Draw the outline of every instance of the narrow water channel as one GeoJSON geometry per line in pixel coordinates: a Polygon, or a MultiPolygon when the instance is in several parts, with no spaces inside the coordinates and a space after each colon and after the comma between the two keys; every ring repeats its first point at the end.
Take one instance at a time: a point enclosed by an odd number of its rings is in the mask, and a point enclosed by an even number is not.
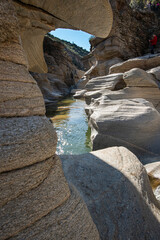
{"type": "Polygon", "coordinates": [[[91,151],[90,134],[90,129],[88,126],[87,116],[86,116],[84,108],[85,102],[82,100],[76,100],[72,98],[68,98],[63,100],[58,103],[58,107],[57,109],[50,118],[52,121],[56,130],[58,139],[56,154],[61,155],[65,154],[69,155],[86,153],[91,151]]]}

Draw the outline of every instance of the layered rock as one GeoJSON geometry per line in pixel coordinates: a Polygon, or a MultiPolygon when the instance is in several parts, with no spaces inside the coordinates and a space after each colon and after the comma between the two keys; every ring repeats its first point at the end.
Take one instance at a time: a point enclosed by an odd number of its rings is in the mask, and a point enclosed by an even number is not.
{"type": "Polygon", "coordinates": [[[145,168],[143,166],[133,154],[123,147],[114,147],[92,152],[87,154],[66,156],[61,157],[63,164],[64,173],[68,181],[74,184],[80,193],[86,203],[92,217],[100,233],[101,239],[129,239],[133,240],[137,239],[145,239],[149,240],[153,239],[158,240],[160,237],[160,212],[159,205],[154,196],[151,188],[145,168]]]}
{"type": "MultiPolygon", "coordinates": [[[[144,163],[148,161],[148,157],[155,158],[160,156],[159,147],[158,148],[160,125],[159,126],[160,118],[160,114],[159,79],[159,67],[157,67],[146,71],[139,68],[132,68],[128,71],[123,73],[121,69],[114,73],[101,77],[94,78],[88,81],[85,87],[86,92],[84,94],[85,100],[87,104],[86,108],[86,112],[88,116],[91,129],[91,138],[94,150],[102,149],[106,147],[117,146],[125,146],[137,155],[144,163]]],[[[146,64],[149,60],[151,65],[158,62],[153,58],[151,59],[141,58],[146,64]]],[[[133,63],[138,64],[134,58],[133,63]]],[[[143,63],[144,66],[148,65],[143,63]]],[[[114,69],[114,66],[110,68],[114,69]]],[[[131,64],[130,67],[134,65],[131,64]]],[[[158,56],[154,58],[160,57],[158,56]]],[[[130,62],[132,62],[131,58],[130,62]]]]}
{"type": "MultiPolygon", "coordinates": [[[[43,239],[99,239],[99,235],[86,207],[79,195],[73,187],[70,188],[64,176],[59,158],[55,155],[56,139],[56,135],[52,125],[45,116],[45,111],[43,98],[38,86],[32,77],[28,72],[28,64],[23,49],[24,48],[29,62],[30,70],[40,71],[41,70],[45,71],[45,64],[41,53],[43,36],[45,32],[54,27],[53,22],[64,23],[62,26],[69,26],[74,20],[73,16],[69,21],[69,25],[65,20],[58,19],[48,12],[51,5],[51,1],[34,1],[36,4],[41,3],[35,8],[31,6],[33,1],[23,1],[30,5],[20,4],[20,1],[14,1],[15,9],[11,0],[2,0],[0,3],[0,17],[1,21],[0,36],[0,67],[1,77],[0,86],[1,90],[0,99],[0,115],[1,119],[0,130],[1,139],[0,144],[1,151],[0,160],[0,189],[1,193],[0,202],[0,239],[26,239],[30,238],[43,239]],[[21,41],[19,30],[21,30],[22,44],[21,41]]],[[[52,1],[52,7],[59,12],[62,6],[56,1],[52,1]]],[[[104,5],[99,2],[99,10],[105,11],[104,5]]],[[[107,10],[110,14],[111,7],[105,0],[107,10]]],[[[105,12],[103,21],[106,23],[108,17],[105,12]]],[[[98,35],[98,23],[95,29],[98,35]]],[[[84,29],[88,28],[85,21],[84,29]]],[[[88,3],[83,5],[88,9],[88,3]]],[[[99,34],[104,27],[103,23],[99,34]]],[[[83,25],[82,21],[79,26],[83,25]]]]}
{"type": "Polygon", "coordinates": [[[60,28],[80,29],[100,37],[105,37],[110,33],[113,18],[112,14],[112,10],[110,5],[108,1],[102,0],[98,0],[93,4],[92,0],[85,2],[80,2],[77,0],[73,2],[72,0],[68,1],[65,5],[63,1],[51,0],[40,1],[24,0],[17,0],[12,2],[14,2],[18,16],[20,20],[20,33],[23,45],[29,64],[29,70],[33,72],[46,73],[47,71],[47,67],[43,55],[43,41],[44,35],[48,32],[56,28],[60,28]],[[92,23],[96,20],[96,24],[92,23]],[[103,20],[101,17],[103,14],[103,20]]]}
{"type": "Polygon", "coordinates": [[[32,75],[37,82],[39,87],[40,88],[44,98],[46,105],[47,109],[48,109],[47,105],[55,102],[55,101],[60,99],[68,95],[73,87],[74,86],[75,86],[78,81],[82,76],[85,72],[77,68],[75,64],[79,65],[79,68],[83,69],[83,64],[80,57],[77,55],[70,52],[65,46],[65,45],[60,42],[52,40],[49,36],[45,36],[43,48],[44,48],[44,54],[45,60],[47,64],[48,69],[48,73],[37,73],[31,72],[32,75]],[[73,59],[75,59],[75,63],[73,63],[73,59]]]}
{"type": "Polygon", "coordinates": [[[118,64],[116,64],[111,67],[110,66],[109,72],[110,74],[117,73],[123,73],[130,70],[134,68],[139,68],[144,70],[148,70],[152,68],[158,67],[160,62],[160,54],[156,54],[154,55],[148,55],[140,57],[134,58],[132,58],[128,60],[118,64]]]}
{"type": "Polygon", "coordinates": [[[91,69],[86,74],[87,78],[90,79],[99,76],[108,75],[109,69],[112,65],[120,63],[125,60],[135,57],[143,55],[145,51],[149,49],[149,44],[148,40],[150,39],[152,33],[159,35],[160,31],[159,24],[159,20],[153,12],[137,10],[133,9],[129,6],[129,1],[125,0],[118,0],[120,1],[112,0],[111,4],[113,12],[113,24],[112,29],[108,37],[104,39],[102,38],[93,38],[90,40],[92,53],[90,54],[94,59],[95,63],[91,69]]]}

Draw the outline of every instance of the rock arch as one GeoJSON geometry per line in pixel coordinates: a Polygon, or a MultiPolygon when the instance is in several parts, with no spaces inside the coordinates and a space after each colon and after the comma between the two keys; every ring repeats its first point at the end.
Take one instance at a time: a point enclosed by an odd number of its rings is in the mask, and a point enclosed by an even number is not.
{"type": "Polygon", "coordinates": [[[47,71],[42,53],[42,42],[44,34],[51,28],[60,26],[63,27],[80,28],[86,31],[90,29],[91,33],[101,37],[106,36],[110,31],[112,20],[112,12],[108,1],[100,0],[95,2],[94,7],[90,8],[91,1],[62,1],[61,2],[52,0],[39,1],[25,0],[21,1],[13,0],[1,0],[0,5],[0,17],[1,21],[0,34],[0,115],[0,146],[1,150],[0,161],[0,190],[1,194],[0,201],[0,239],[95,239],[99,239],[99,235],[85,205],[74,188],[69,186],[64,176],[59,158],[55,155],[56,139],[56,135],[54,130],[45,116],[44,102],[40,91],[37,85],[33,79],[28,73],[28,69],[36,71],[47,71]],[[83,21],[79,21],[81,15],[78,9],[82,12],[82,6],[88,11],[86,17],[84,12],[83,21]],[[74,7],[75,13],[72,19],[71,6],[74,7]],[[96,16],[92,15],[96,8],[96,16]],[[31,45],[27,44],[30,37],[31,45]],[[65,16],[64,13],[65,8],[67,10],[65,16]]]}

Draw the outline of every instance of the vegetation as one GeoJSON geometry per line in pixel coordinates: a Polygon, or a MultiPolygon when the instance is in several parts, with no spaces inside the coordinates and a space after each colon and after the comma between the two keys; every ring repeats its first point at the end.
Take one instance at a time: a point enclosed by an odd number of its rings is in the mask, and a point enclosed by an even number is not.
{"type": "Polygon", "coordinates": [[[147,4],[147,0],[131,0],[131,3],[130,3],[133,8],[138,8],[143,9],[146,4],[147,4]]]}
{"type": "Polygon", "coordinates": [[[147,7],[147,4],[151,3],[151,5],[155,5],[160,2],[159,0],[131,0],[130,5],[132,8],[143,9],[147,7]]]}
{"type": "Polygon", "coordinates": [[[57,41],[60,42],[65,45],[66,48],[75,54],[81,57],[82,57],[88,54],[89,53],[86,49],[82,49],[84,48],[78,46],[74,43],[71,43],[67,41],[63,40],[53,36],[52,34],[48,33],[47,36],[50,37],[53,41],[57,41]]]}

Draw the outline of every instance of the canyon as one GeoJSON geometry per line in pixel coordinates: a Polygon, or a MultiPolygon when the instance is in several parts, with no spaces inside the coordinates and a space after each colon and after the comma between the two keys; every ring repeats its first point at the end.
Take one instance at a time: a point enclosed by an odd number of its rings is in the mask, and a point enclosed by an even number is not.
{"type": "MultiPolygon", "coordinates": [[[[138,24],[143,18],[152,20],[155,26],[154,31],[158,31],[158,21],[152,13],[137,12],[133,14],[133,10],[129,6],[129,1],[121,0],[115,0],[110,3],[108,0],[85,1],[59,0],[0,0],[0,7],[1,26],[0,31],[0,149],[0,239],[56,239],[88,239],[92,240],[105,239],[135,239],[160,240],[160,205],[154,194],[150,183],[151,177],[155,180],[159,179],[159,146],[160,116],[159,93],[160,71],[159,64],[160,54],[139,57],[147,45],[149,21],[140,28],[138,24]],[[85,99],[87,105],[86,110],[91,128],[91,136],[94,152],[78,155],[64,155],[60,157],[55,154],[57,141],[55,129],[45,114],[45,106],[43,97],[49,100],[50,96],[54,99],[53,89],[48,86],[48,68],[43,55],[43,46],[44,36],[50,31],[60,27],[86,31],[96,36],[91,42],[93,50],[88,58],[95,64],[90,70],[86,72],[79,86],[84,91],[80,93],[85,99]],[[40,91],[38,84],[44,89],[43,80],[46,75],[45,83],[50,91],[50,95],[44,91],[40,91]],[[141,36],[143,43],[137,38],[137,34],[141,36]],[[135,23],[135,28],[131,29],[131,24],[135,23]]],[[[61,75],[62,82],[57,81],[66,92],[66,75],[69,68],[65,68],[61,75]]],[[[53,76],[55,72],[50,65],[49,72],[53,76]]],[[[56,48],[64,48],[59,43],[56,48]]],[[[46,54],[46,58],[49,62],[50,56],[46,54]]],[[[48,47],[50,39],[46,39],[47,45],[48,47]]]]}

